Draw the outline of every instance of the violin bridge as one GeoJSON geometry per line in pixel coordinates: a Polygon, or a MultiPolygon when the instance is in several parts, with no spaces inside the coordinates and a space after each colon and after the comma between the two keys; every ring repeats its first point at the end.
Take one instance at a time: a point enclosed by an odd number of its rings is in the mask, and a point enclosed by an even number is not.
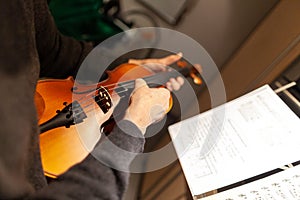
{"type": "Polygon", "coordinates": [[[101,109],[105,115],[106,112],[107,113],[112,106],[113,104],[112,105],[112,100],[110,95],[107,89],[101,86],[100,85],[97,89],[95,96],[95,101],[101,109]]]}

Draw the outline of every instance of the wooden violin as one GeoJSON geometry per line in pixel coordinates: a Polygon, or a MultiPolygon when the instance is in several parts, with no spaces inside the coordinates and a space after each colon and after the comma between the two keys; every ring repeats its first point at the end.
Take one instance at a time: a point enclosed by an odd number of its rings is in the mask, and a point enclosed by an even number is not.
{"type": "MultiPolygon", "coordinates": [[[[178,73],[174,70],[156,73],[152,72],[147,68],[133,64],[123,64],[111,71],[107,71],[108,78],[96,84],[82,84],[75,81],[71,77],[63,80],[53,79],[40,80],[37,85],[35,100],[39,120],[40,132],[40,145],[42,162],[45,174],[47,176],[54,178],[61,174],[73,165],[82,161],[89,153],[100,139],[100,132],[99,127],[105,123],[112,115],[112,111],[116,103],[113,97],[121,97],[131,95],[127,91],[134,88],[134,81],[138,78],[142,78],[150,85],[154,82],[165,83],[172,77],[177,77],[178,73]]],[[[193,68],[188,68],[185,62],[179,60],[178,65],[180,66],[184,65],[181,71],[183,75],[193,77],[195,83],[201,84],[201,78],[195,75],[196,70],[193,68]]]]}

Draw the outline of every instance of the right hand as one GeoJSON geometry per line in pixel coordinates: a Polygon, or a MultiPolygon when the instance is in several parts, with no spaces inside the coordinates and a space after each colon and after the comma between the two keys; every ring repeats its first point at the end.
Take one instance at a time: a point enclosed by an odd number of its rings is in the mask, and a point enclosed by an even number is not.
{"type": "Polygon", "coordinates": [[[164,88],[149,88],[146,83],[143,79],[137,79],[135,82],[135,88],[131,95],[130,104],[126,111],[124,119],[128,120],[132,122],[141,130],[143,134],[146,132],[146,128],[153,123],[163,118],[167,112],[169,105],[170,92],[164,88]]]}

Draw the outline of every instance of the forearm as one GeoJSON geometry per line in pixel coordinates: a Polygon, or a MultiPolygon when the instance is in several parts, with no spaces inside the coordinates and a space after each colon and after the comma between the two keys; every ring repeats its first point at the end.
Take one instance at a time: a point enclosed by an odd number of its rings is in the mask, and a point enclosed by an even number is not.
{"type": "Polygon", "coordinates": [[[141,133],[135,125],[128,121],[121,121],[118,128],[117,126],[107,138],[103,138],[94,150],[83,162],[73,167],[55,181],[31,198],[36,199],[40,198],[43,199],[82,199],[121,199],[128,183],[129,171],[129,165],[135,156],[126,156],[128,151],[131,155],[142,152],[145,140],[141,133]],[[125,154],[119,153],[125,149],[125,154]],[[120,171],[121,168],[124,171],[120,171]],[[112,143],[114,147],[111,146],[112,143]]]}
{"type": "Polygon", "coordinates": [[[45,0],[38,1],[34,1],[34,14],[35,26],[36,44],[41,68],[40,71],[40,75],[44,77],[65,78],[71,75],[75,76],[82,62],[87,55],[93,48],[91,44],[83,42],[78,41],[72,38],[64,36],[57,30],[54,20],[48,8],[47,1],[45,0]]]}

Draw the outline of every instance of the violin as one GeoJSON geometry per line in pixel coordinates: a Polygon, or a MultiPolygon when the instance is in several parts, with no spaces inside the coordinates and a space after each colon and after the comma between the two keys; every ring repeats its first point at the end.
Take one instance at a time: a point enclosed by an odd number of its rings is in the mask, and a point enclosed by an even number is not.
{"type": "MultiPolygon", "coordinates": [[[[36,91],[35,98],[40,130],[40,146],[42,163],[45,175],[52,178],[55,178],[66,171],[72,166],[82,161],[90,152],[99,140],[101,135],[99,128],[103,126],[112,116],[112,111],[118,102],[116,99],[131,95],[129,91],[134,88],[134,81],[138,78],[142,78],[151,86],[154,82],[165,83],[172,77],[177,77],[179,73],[174,70],[155,73],[144,67],[138,65],[125,63],[111,71],[107,71],[108,78],[95,84],[85,84],[77,82],[71,77],[64,79],[47,79],[38,81],[36,91]]],[[[201,78],[196,74],[197,71],[192,67],[188,67],[187,63],[179,60],[176,64],[182,68],[178,71],[185,76],[191,76],[194,80],[199,86],[202,82],[201,78]]],[[[172,106],[172,97],[170,97],[170,110],[172,106]]]]}

